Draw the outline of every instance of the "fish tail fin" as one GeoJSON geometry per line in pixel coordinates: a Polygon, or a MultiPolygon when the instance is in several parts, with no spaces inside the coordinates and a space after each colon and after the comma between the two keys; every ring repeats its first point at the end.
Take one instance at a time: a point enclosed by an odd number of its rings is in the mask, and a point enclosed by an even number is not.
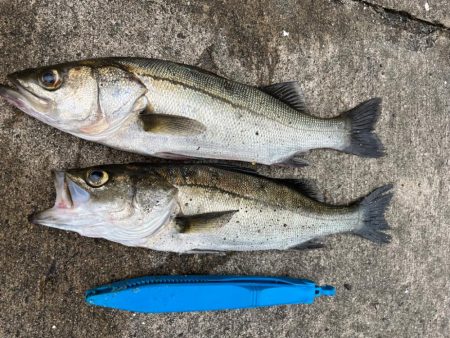
{"type": "Polygon", "coordinates": [[[350,126],[350,138],[349,143],[342,151],[348,153],[366,157],[378,158],[384,155],[384,148],[381,142],[377,136],[373,131],[381,111],[381,98],[373,98],[360,104],[347,112],[343,113],[342,117],[349,122],[345,123],[350,126]]]}
{"type": "Polygon", "coordinates": [[[359,205],[362,211],[362,224],[359,228],[352,230],[355,234],[379,244],[390,243],[391,236],[381,231],[384,230],[389,229],[389,225],[385,218],[385,212],[394,194],[390,191],[393,187],[392,183],[378,188],[362,199],[359,205]]]}

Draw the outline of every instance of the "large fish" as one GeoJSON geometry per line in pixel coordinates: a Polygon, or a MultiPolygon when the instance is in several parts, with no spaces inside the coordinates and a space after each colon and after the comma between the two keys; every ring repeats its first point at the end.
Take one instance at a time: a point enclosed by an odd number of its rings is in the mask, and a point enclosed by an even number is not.
{"type": "Polygon", "coordinates": [[[384,213],[392,196],[389,185],[377,189],[360,201],[349,206],[328,205],[319,201],[310,187],[299,181],[267,178],[251,170],[228,166],[222,167],[199,165],[147,165],[132,164],[103,166],[55,173],[56,199],[55,206],[32,217],[34,223],[77,232],[83,236],[100,237],[130,246],[144,247],[156,250],[184,253],[228,251],[281,250],[318,246],[317,238],[338,233],[352,233],[378,243],[389,242],[390,236],[381,231],[388,228],[384,213]]]}
{"type": "Polygon", "coordinates": [[[128,58],[107,58],[81,61],[22,71],[8,75],[15,88],[0,86],[0,96],[28,114],[48,124],[79,137],[131,152],[172,159],[195,158],[208,158],[245,161],[271,165],[300,166],[306,164],[301,155],[312,149],[329,148],[366,157],[378,157],[383,155],[383,147],[373,130],[380,111],[381,100],[377,98],[365,102],[335,118],[323,119],[306,114],[305,105],[299,84],[295,82],[281,83],[259,88],[238,83],[191,66],[154,59],[128,58]]]}

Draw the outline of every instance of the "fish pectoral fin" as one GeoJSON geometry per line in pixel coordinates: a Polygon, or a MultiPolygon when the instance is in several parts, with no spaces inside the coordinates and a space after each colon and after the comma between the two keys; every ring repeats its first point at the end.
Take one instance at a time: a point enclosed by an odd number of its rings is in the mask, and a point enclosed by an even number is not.
{"type": "Polygon", "coordinates": [[[165,134],[179,136],[190,136],[200,134],[206,130],[206,126],[200,122],[193,119],[175,115],[148,113],[144,112],[138,115],[145,131],[157,134],[165,134]]]}
{"type": "Polygon", "coordinates": [[[285,103],[300,112],[306,112],[306,105],[302,89],[297,81],[293,81],[289,82],[279,83],[261,87],[259,89],[285,103]]]}
{"type": "Polygon", "coordinates": [[[308,241],[307,241],[289,248],[289,250],[305,250],[318,249],[326,247],[325,243],[320,239],[313,239],[308,241]]]}
{"type": "Polygon", "coordinates": [[[177,216],[175,220],[177,226],[180,233],[195,233],[211,231],[221,227],[228,223],[237,210],[232,210],[230,211],[218,212],[199,214],[187,216],[177,216]]]}

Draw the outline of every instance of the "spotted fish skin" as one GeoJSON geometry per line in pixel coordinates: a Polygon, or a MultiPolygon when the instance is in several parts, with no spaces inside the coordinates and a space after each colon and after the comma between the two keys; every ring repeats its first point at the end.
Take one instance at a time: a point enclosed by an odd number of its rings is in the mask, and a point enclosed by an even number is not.
{"type": "Polygon", "coordinates": [[[386,186],[379,197],[384,201],[381,209],[377,208],[377,224],[371,224],[368,220],[364,221],[367,213],[367,206],[363,204],[347,206],[328,205],[308,197],[289,185],[285,185],[282,180],[276,180],[214,168],[194,167],[160,168],[156,171],[177,189],[181,215],[212,214],[226,211],[235,212],[226,223],[204,231],[180,232],[176,218],[147,241],[146,246],[155,250],[179,252],[193,252],[276,250],[284,250],[302,248],[302,244],[314,241],[315,239],[338,233],[355,233],[367,238],[366,233],[377,234],[370,239],[378,243],[388,242],[390,237],[378,231],[372,231],[379,226],[383,229],[388,228],[383,215],[386,206],[392,195],[386,193],[390,186],[386,186]],[[374,228],[369,230],[369,225],[374,228]]]}
{"type": "Polygon", "coordinates": [[[299,156],[313,149],[328,148],[367,157],[378,157],[383,155],[383,147],[373,131],[375,124],[380,112],[380,99],[372,99],[335,118],[323,119],[307,114],[299,83],[294,82],[284,83],[258,88],[232,81],[194,67],[163,60],[135,58],[108,58],[81,61],[19,72],[9,75],[19,90],[0,86],[0,95],[26,112],[49,124],[82,138],[98,142],[116,148],[142,154],[174,159],[193,158],[211,158],[293,166],[304,165],[299,156]],[[58,76],[59,88],[43,89],[40,74],[46,74],[48,80],[49,72],[58,76]]]}
{"type": "Polygon", "coordinates": [[[57,188],[57,200],[53,208],[38,214],[34,219],[34,223],[77,232],[88,237],[100,237],[131,246],[138,246],[156,250],[183,253],[270,250],[284,250],[308,246],[316,239],[338,233],[354,233],[377,243],[389,242],[390,237],[382,231],[389,227],[383,215],[392,195],[389,191],[391,186],[378,188],[359,202],[348,206],[329,205],[310,197],[312,188],[307,189],[297,181],[266,178],[251,170],[228,166],[131,164],[126,165],[101,166],[67,171],[63,174],[59,173],[55,184],[57,188]],[[97,182],[101,178],[100,184],[90,182],[92,174],[97,182]]]}

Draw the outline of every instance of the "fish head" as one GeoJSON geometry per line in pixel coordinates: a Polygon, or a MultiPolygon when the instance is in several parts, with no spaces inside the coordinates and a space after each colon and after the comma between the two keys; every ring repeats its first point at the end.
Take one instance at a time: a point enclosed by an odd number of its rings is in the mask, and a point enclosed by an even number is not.
{"type": "Polygon", "coordinates": [[[54,180],[56,192],[56,198],[54,207],[31,216],[32,223],[60,229],[74,231],[85,236],[103,238],[131,246],[144,246],[146,238],[151,235],[161,226],[167,223],[173,215],[177,206],[174,196],[176,189],[160,177],[138,167],[113,165],[63,171],[56,171],[54,180]]]}
{"type": "Polygon", "coordinates": [[[13,105],[30,115],[45,123],[64,131],[86,139],[96,140],[110,136],[124,123],[127,118],[145,108],[146,104],[145,94],[147,90],[143,84],[131,73],[119,66],[98,60],[68,63],[33,69],[28,69],[10,74],[8,78],[14,87],[0,86],[0,95],[13,105]]]}

